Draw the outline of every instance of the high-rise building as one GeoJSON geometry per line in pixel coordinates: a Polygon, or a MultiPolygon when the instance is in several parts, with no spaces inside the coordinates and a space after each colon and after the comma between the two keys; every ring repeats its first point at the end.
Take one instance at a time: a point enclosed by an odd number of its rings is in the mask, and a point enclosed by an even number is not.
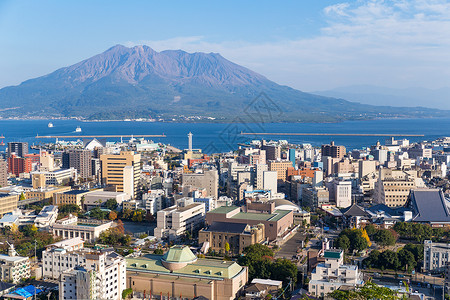
{"type": "Polygon", "coordinates": [[[7,178],[8,170],[8,166],[6,161],[2,159],[0,159],[0,187],[4,187],[8,185],[7,178]]]}
{"type": "Polygon", "coordinates": [[[12,155],[8,157],[7,163],[8,161],[8,172],[13,174],[18,177],[19,177],[21,173],[28,173],[32,171],[32,161],[30,158],[18,157],[14,154],[10,154],[12,155]]]}
{"type": "Polygon", "coordinates": [[[296,149],[289,149],[288,153],[288,157],[289,161],[293,162],[292,163],[292,166],[295,167],[296,163],[296,149]]]}
{"type": "Polygon", "coordinates": [[[202,173],[191,173],[193,174],[187,173],[183,174],[182,178],[183,186],[191,186],[195,188],[202,189],[206,189],[208,197],[214,197],[216,200],[218,197],[218,182],[219,178],[217,170],[209,170],[202,173]]]}
{"type": "Polygon", "coordinates": [[[266,164],[257,164],[256,167],[256,188],[257,190],[261,190],[264,189],[264,172],[267,171],[268,171],[268,165],[266,164]]]}
{"type": "Polygon", "coordinates": [[[336,146],[333,141],[328,145],[322,145],[321,149],[322,155],[323,156],[328,156],[334,158],[341,158],[345,155],[346,151],[346,148],[343,146],[336,146]]]}
{"type": "Polygon", "coordinates": [[[266,160],[277,160],[281,159],[281,148],[280,146],[268,145],[262,145],[261,148],[261,150],[265,150],[266,152],[266,160]]]}
{"type": "Polygon", "coordinates": [[[277,179],[278,175],[276,171],[264,171],[263,174],[263,190],[270,190],[272,195],[276,194],[278,192],[277,187],[277,179]]]}
{"type": "Polygon", "coordinates": [[[50,172],[54,171],[54,156],[51,154],[47,152],[41,152],[40,155],[40,163],[39,170],[42,172],[50,172]]]}
{"type": "Polygon", "coordinates": [[[374,202],[384,204],[390,207],[399,207],[404,206],[407,200],[410,193],[410,190],[416,188],[416,183],[417,171],[409,171],[386,169],[380,169],[379,172],[378,180],[375,184],[374,189],[374,202]]]}
{"type": "Polygon", "coordinates": [[[63,168],[67,169],[72,167],[76,169],[82,178],[87,178],[92,176],[92,171],[91,162],[92,152],[89,150],[79,149],[75,149],[63,154],[62,160],[63,168]]]}
{"type": "Polygon", "coordinates": [[[28,143],[26,142],[9,142],[8,145],[8,154],[9,156],[13,154],[17,155],[15,156],[24,157],[27,153],[28,155],[28,143]]]}
{"type": "Polygon", "coordinates": [[[289,161],[269,161],[269,171],[276,171],[278,175],[278,180],[286,181],[287,175],[287,171],[289,167],[292,167],[292,163],[289,161]]]}
{"type": "Polygon", "coordinates": [[[140,154],[136,154],[132,151],[122,151],[119,155],[109,154],[105,154],[100,156],[102,175],[102,184],[115,186],[117,192],[125,192],[134,198],[136,197],[141,171],[140,154]]]}

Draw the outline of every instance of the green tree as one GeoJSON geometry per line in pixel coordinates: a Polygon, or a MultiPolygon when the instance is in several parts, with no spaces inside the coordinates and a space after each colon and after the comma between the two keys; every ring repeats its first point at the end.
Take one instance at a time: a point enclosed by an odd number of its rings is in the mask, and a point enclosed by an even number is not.
{"type": "Polygon", "coordinates": [[[124,289],[122,292],[122,299],[126,299],[127,298],[131,295],[132,295],[133,291],[132,288],[126,288],[128,289],[124,289]]]}
{"type": "Polygon", "coordinates": [[[375,225],[371,224],[370,224],[366,226],[365,225],[365,229],[367,233],[369,236],[370,237],[374,237],[372,236],[376,234],[378,230],[375,225]]]}
{"type": "Polygon", "coordinates": [[[344,235],[337,238],[336,243],[337,247],[345,251],[349,250],[350,246],[351,246],[350,241],[348,237],[349,236],[344,235]]]}
{"type": "Polygon", "coordinates": [[[380,258],[381,261],[385,261],[386,263],[386,267],[391,269],[396,270],[399,268],[400,264],[397,253],[393,251],[389,250],[386,250],[381,253],[380,258]]]}
{"type": "Polygon", "coordinates": [[[105,206],[107,209],[114,210],[118,207],[118,204],[116,200],[114,199],[109,199],[105,202],[105,206]]]}
{"type": "Polygon", "coordinates": [[[416,267],[417,263],[415,259],[414,254],[407,250],[403,248],[398,253],[398,258],[401,266],[405,268],[408,272],[410,272],[416,267]]]}
{"type": "Polygon", "coordinates": [[[252,278],[258,277],[261,278],[269,278],[270,274],[270,267],[272,258],[274,254],[271,249],[264,245],[259,244],[255,244],[249,246],[244,249],[243,253],[244,255],[239,257],[238,261],[240,265],[244,265],[248,267],[249,273],[249,277],[252,278]]]}
{"type": "Polygon", "coordinates": [[[163,253],[164,253],[162,249],[158,248],[159,249],[155,249],[153,253],[157,255],[163,255],[163,253]]]}
{"type": "Polygon", "coordinates": [[[270,278],[276,280],[282,280],[285,285],[289,282],[289,278],[292,279],[292,280],[294,284],[297,280],[297,275],[298,271],[297,267],[294,263],[289,260],[285,259],[278,259],[272,264],[271,269],[271,274],[270,278]]]}
{"type": "Polygon", "coordinates": [[[101,220],[107,219],[109,213],[106,211],[101,210],[99,207],[97,207],[89,211],[89,216],[96,219],[101,220]]]}
{"type": "Polygon", "coordinates": [[[378,250],[374,250],[370,252],[368,258],[367,257],[364,261],[364,265],[374,268],[378,268],[380,267],[379,264],[380,253],[378,250]]]}
{"type": "Polygon", "coordinates": [[[396,241],[396,237],[395,236],[390,230],[386,229],[381,229],[383,230],[378,230],[376,234],[374,235],[374,239],[379,245],[384,246],[389,246],[394,245],[396,241]]]}
{"type": "Polygon", "coordinates": [[[78,205],[74,204],[66,204],[58,207],[59,212],[64,213],[76,213],[80,212],[80,207],[78,205]]]}

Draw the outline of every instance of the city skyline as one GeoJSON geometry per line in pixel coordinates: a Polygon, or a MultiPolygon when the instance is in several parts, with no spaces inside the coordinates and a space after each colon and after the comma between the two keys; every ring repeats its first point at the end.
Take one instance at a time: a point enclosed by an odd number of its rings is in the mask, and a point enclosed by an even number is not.
{"type": "Polygon", "coordinates": [[[28,79],[43,75],[91,56],[116,44],[129,46],[145,44],[159,51],[167,49],[180,49],[190,52],[216,52],[277,82],[305,91],[325,90],[343,86],[367,84],[397,88],[422,87],[434,89],[446,86],[448,75],[448,53],[450,41],[446,34],[450,26],[450,2],[430,0],[426,1],[367,1],[347,2],[343,1],[299,2],[287,1],[282,4],[266,2],[239,4],[232,2],[214,4],[198,1],[193,3],[173,2],[169,4],[137,2],[129,4],[98,2],[94,4],[81,1],[69,3],[18,1],[3,1],[0,5],[0,39],[4,46],[0,51],[0,68],[5,71],[0,75],[0,87],[15,85],[28,79]]]}

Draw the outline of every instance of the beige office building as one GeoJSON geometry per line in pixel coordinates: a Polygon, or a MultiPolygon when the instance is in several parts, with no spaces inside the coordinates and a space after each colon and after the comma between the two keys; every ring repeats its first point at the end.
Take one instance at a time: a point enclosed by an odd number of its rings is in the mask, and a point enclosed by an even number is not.
{"type": "Polygon", "coordinates": [[[53,198],[56,193],[61,193],[66,192],[71,190],[71,186],[62,186],[58,187],[50,187],[42,189],[34,189],[25,192],[25,197],[26,199],[37,198],[40,200],[54,199],[53,198]]]}
{"type": "Polygon", "coordinates": [[[2,216],[5,214],[13,212],[17,207],[19,198],[19,195],[1,194],[0,195],[0,216],[2,216]]]}
{"type": "Polygon", "coordinates": [[[268,167],[269,165],[269,171],[276,171],[277,173],[277,179],[279,180],[286,181],[287,171],[288,168],[293,166],[291,161],[269,161],[268,167]]]}
{"type": "Polygon", "coordinates": [[[82,209],[82,202],[83,196],[84,196],[90,192],[89,190],[68,190],[70,191],[55,193],[53,199],[53,205],[61,206],[64,205],[73,204],[78,206],[82,209]]]}
{"type": "Polygon", "coordinates": [[[375,184],[374,191],[374,202],[384,204],[390,207],[397,207],[404,206],[410,194],[410,190],[416,188],[416,181],[417,171],[409,171],[386,169],[380,169],[378,179],[375,184]]]}
{"type": "Polygon", "coordinates": [[[7,163],[5,160],[1,159],[0,160],[0,187],[4,187],[8,185],[7,180],[8,170],[7,163]]]}
{"type": "Polygon", "coordinates": [[[117,192],[125,192],[134,198],[136,197],[141,171],[141,164],[140,162],[141,158],[140,154],[136,154],[132,151],[123,151],[118,155],[105,154],[100,156],[102,175],[102,184],[115,186],[117,192]]]}

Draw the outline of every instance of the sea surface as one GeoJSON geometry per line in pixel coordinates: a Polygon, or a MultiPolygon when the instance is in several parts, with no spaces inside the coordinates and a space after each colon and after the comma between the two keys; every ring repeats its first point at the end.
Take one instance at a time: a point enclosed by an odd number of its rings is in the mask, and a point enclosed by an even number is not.
{"type": "MultiPolygon", "coordinates": [[[[277,140],[282,139],[296,144],[309,143],[316,147],[334,140],[336,144],[347,146],[350,150],[370,146],[379,141],[383,144],[388,137],[380,136],[279,136],[262,136],[252,133],[262,133],[266,132],[279,133],[356,133],[385,134],[423,134],[423,137],[406,137],[411,141],[433,140],[439,137],[450,136],[450,115],[449,118],[423,119],[385,119],[361,121],[347,121],[339,123],[236,123],[232,124],[214,123],[175,123],[126,121],[90,122],[74,120],[50,120],[55,127],[48,128],[49,120],[0,120],[0,135],[4,136],[3,142],[22,141],[27,142],[31,145],[46,142],[54,142],[56,139],[37,139],[36,136],[55,135],[127,135],[152,134],[166,134],[164,138],[153,138],[153,142],[160,142],[184,149],[188,147],[187,133],[193,132],[193,147],[202,149],[207,153],[230,151],[237,148],[238,144],[261,138],[277,140]],[[77,126],[81,127],[82,133],[74,133],[77,126]],[[253,134],[246,136],[240,135],[241,132],[248,132],[253,134]]],[[[110,141],[119,141],[120,137],[108,139],[110,141]]],[[[0,151],[5,151],[5,146],[0,146],[0,151]]]]}

